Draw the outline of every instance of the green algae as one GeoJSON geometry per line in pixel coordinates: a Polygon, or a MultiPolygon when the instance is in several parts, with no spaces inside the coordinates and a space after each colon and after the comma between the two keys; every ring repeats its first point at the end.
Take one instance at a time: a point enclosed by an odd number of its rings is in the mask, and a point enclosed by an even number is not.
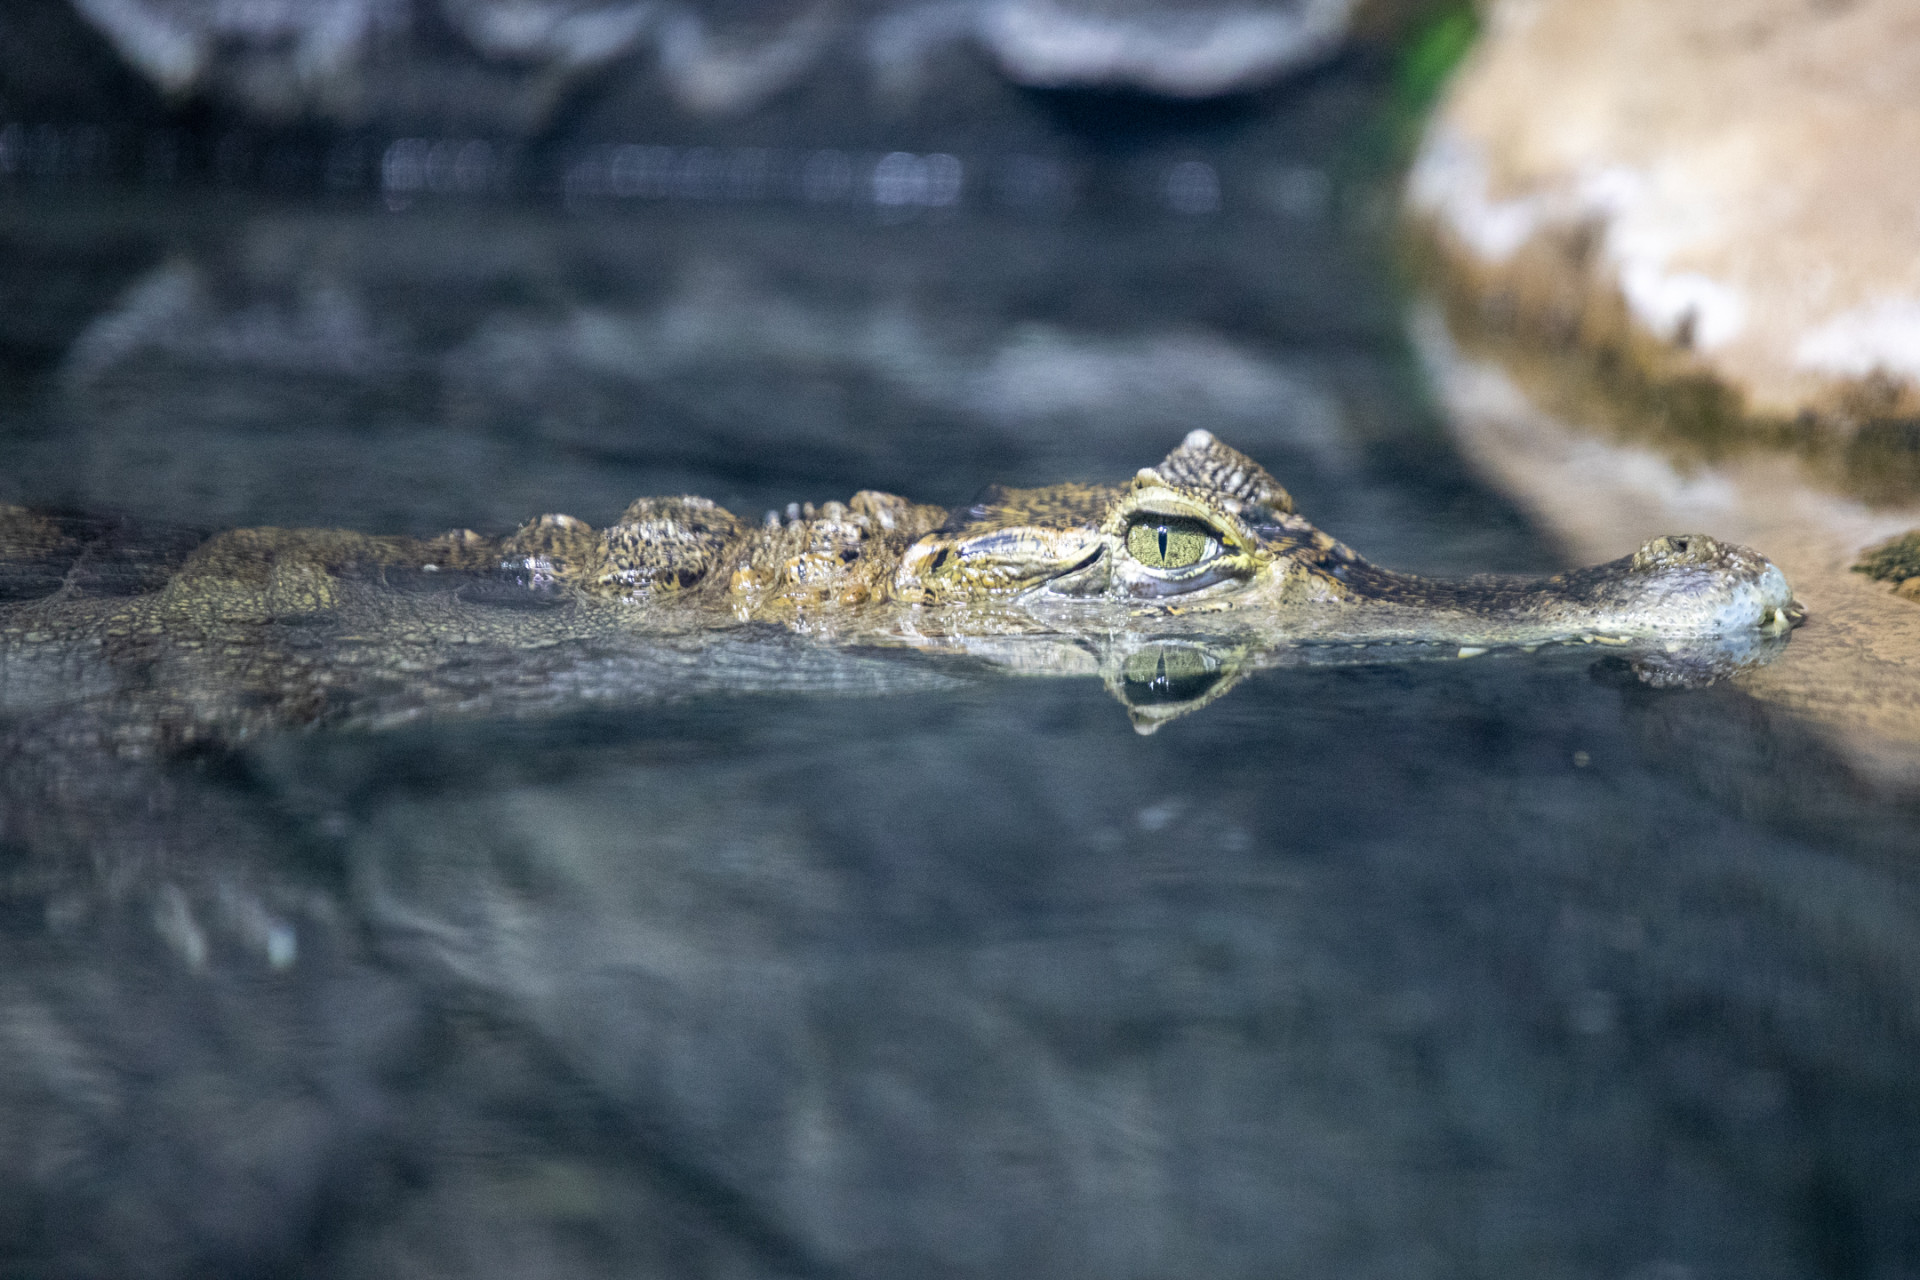
{"type": "Polygon", "coordinates": [[[1461,0],[1413,0],[1409,3],[1377,5],[1370,25],[1380,38],[1376,48],[1386,78],[1385,90],[1366,124],[1355,132],[1337,163],[1342,186],[1363,191],[1397,187],[1415,153],[1426,121],[1445,86],[1478,37],[1481,26],[1474,6],[1461,0]]]}
{"type": "Polygon", "coordinates": [[[1423,115],[1437,99],[1441,90],[1477,38],[1480,28],[1478,17],[1471,5],[1455,4],[1443,7],[1420,26],[1408,41],[1400,58],[1395,79],[1396,106],[1411,113],[1423,115]]]}
{"type": "Polygon", "coordinates": [[[1862,552],[1861,560],[1851,567],[1854,572],[1862,573],[1876,580],[1899,583],[1920,576],[1920,530],[1913,530],[1862,552]]]}

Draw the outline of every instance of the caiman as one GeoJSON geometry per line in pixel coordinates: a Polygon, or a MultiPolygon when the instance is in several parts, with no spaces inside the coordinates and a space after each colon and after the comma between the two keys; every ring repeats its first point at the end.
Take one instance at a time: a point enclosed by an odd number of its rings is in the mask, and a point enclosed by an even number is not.
{"type": "Polygon", "coordinates": [[[1288,492],[1255,461],[1197,430],[1162,461],[1121,484],[990,490],[955,511],[876,492],[773,512],[753,524],[700,497],[641,498],[604,530],[565,515],[543,515],[503,539],[463,530],[424,540],[335,530],[239,529],[205,537],[0,508],[0,711],[42,710],[108,734],[121,752],[243,737],[269,727],[319,723],[378,725],[435,713],[487,713],[620,704],[720,691],[782,688],[872,691],[937,683],[980,664],[1023,673],[1102,676],[1145,731],[1218,695],[1245,671],[1285,663],[1455,656],[1568,643],[1610,644],[1651,684],[1700,683],[1770,657],[1802,615],[1780,570],[1755,552],[1701,535],[1657,537],[1623,559],[1552,577],[1433,580],[1379,568],[1299,515],[1288,492]],[[901,664],[887,649],[959,656],[963,662],[901,664]]]}

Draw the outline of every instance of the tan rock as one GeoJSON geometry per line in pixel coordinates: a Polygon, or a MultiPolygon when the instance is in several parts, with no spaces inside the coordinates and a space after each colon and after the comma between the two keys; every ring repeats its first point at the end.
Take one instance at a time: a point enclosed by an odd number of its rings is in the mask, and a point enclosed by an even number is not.
{"type": "Polygon", "coordinates": [[[1522,324],[1630,357],[1623,363],[1656,381],[1705,373],[1731,389],[1734,414],[1775,420],[1807,416],[1842,426],[1920,412],[1920,5],[1910,0],[1492,0],[1485,33],[1432,122],[1409,183],[1409,203],[1434,231],[1445,262],[1470,291],[1522,324]]]}

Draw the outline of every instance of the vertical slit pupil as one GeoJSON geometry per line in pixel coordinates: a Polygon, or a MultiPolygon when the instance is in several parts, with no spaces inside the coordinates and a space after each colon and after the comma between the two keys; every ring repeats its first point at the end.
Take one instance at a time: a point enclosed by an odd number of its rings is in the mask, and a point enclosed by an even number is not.
{"type": "Polygon", "coordinates": [[[1158,530],[1158,542],[1161,559],[1164,563],[1166,557],[1168,542],[1168,531],[1165,526],[1161,526],[1158,530]]]}

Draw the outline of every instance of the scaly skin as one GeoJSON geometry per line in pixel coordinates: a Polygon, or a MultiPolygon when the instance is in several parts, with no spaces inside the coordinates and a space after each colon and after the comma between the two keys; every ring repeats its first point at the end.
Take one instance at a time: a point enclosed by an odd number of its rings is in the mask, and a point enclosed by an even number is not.
{"type": "Polygon", "coordinates": [[[189,546],[7,510],[0,513],[0,709],[62,709],[132,751],[144,744],[234,739],[272,726],[337,721],[375,725],[435,712],[497,713],[771,687],[875,691],[948,679],[936,665],[910,673],[867,652],[874,646],[931,650],[1025,673],[1102,675],[1145,730],[1220,695],[1242,671],[1295,661],[1377,660],[1384,644],[1416,657],[1580,641],[1623,645],[1653,683],[1694,683],[1767,658],[1800,615],[1780,571],[1758,554],[1698,535],[1654,539],[1629,558],[1552,578],[1432,581],[1377,568],[1299,516],[1283,487],[1251,460],[1196,430],[1167,458],[1123,485],[994,490],[953,513],[873,492],[748,524],[701,498],[643,498],[604,531],[567,516],[542,516],[502,541],[463,531],[424,541],[329,530],[238,529],[189,546]]]}

